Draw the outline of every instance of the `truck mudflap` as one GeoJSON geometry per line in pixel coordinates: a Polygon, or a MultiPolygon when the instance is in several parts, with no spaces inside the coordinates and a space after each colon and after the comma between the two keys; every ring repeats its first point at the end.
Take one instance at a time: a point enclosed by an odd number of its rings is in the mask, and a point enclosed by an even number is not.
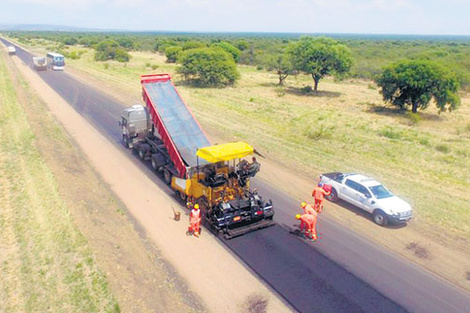
{"type": "Polygon", "coordinates": [[[242,226],[238,226],[238,227],[232,229],[230,228],[226,228],[223,235],[226,240],[228,240],[260,229],[269,227],[274,225],[276,223],[271,219],[265,219],[258,222],[242,226]]]}

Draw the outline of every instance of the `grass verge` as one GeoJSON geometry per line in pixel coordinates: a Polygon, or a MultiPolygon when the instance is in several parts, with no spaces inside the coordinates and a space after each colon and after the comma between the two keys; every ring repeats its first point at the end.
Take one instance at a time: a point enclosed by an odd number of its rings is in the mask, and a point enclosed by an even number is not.
{"type": "MultiPolygon", "coordinates": [[[[59,194],[58,185],[53,174],[44,161],[36,146],[35,136],[31,129],[26,116],[20,104],[2,55],[0,57],[0,114],[2,118],[0,122],[0,270],[0,311],[7,312],[120,312],[120,307],[109,290],[105,275],[97,267],[92,253],[85,238],[74,224],[68,207],[59,194]]],[[[43,135],[52,136],[54,140],[67,140],[61,131],[43,135]]]]}

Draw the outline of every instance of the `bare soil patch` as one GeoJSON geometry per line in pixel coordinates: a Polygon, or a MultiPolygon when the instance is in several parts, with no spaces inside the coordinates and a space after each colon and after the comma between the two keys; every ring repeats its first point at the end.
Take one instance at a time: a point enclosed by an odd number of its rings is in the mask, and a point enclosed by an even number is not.
{"type": "Polygon", "coordinates": [[[422,246],[415,242],[412,242],[406,246],[406,249],[414,252],[414,255],[422,259],[428,259],[431,257],[430,254],[426,248],[422,246]]]}

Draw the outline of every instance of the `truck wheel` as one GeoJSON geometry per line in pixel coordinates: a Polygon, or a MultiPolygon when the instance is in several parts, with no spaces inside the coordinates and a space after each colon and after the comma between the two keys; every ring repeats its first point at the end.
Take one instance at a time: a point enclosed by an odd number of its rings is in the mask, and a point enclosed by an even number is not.
{"type": "Polygon", "coordinates": [[[338,196],[337,191],[333,188],[331,191],[331,193],[329,197],[329,200],[332,202],[337,202],[338,200],[338,196]]]}
{"type": "Polygon", "coordinates": [[[154,171],[157,171],[158,170],[158,166],[154,157],[152,157],[151,161],[151,165],[154,171]]]}
{"type": "Polygon", "coordinates": [[[388,222],[385,213],[380,210],[375,210],[373,213],[373,218],[374,222],[378,225],[383,226],[387,225],[388,222]]]}
{"type": "Polygon", "coordinates": [[[164,169],[163,172],[163,176],[165,183],[169,185],[171,184],[172,176],[172,175],[168,169],[164,169]]]}
{"type": "Polygon", "coordinates": [[[140,145],[138,152],[139,158],[142,160],[144,160],[145,156],[145,152],[142,145],[141,147],[140,145]]]}
{"type": "Polygon", "coordinates": [[[129,140],[128,136],[123,134],[122,139],[123,144],[126,148],[130,148],[129,144],[129,140]]]}

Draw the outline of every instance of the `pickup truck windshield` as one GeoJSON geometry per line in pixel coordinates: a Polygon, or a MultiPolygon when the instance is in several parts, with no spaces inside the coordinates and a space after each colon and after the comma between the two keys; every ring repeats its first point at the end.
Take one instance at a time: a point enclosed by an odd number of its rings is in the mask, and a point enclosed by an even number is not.
{"type": "Polygon", "coordinates": [[[377,199],[381,199],[390,197],[394,196],[382,185],[376,185],[378,186],[373,186],[369,187],[369,188],[377,199]]]}

